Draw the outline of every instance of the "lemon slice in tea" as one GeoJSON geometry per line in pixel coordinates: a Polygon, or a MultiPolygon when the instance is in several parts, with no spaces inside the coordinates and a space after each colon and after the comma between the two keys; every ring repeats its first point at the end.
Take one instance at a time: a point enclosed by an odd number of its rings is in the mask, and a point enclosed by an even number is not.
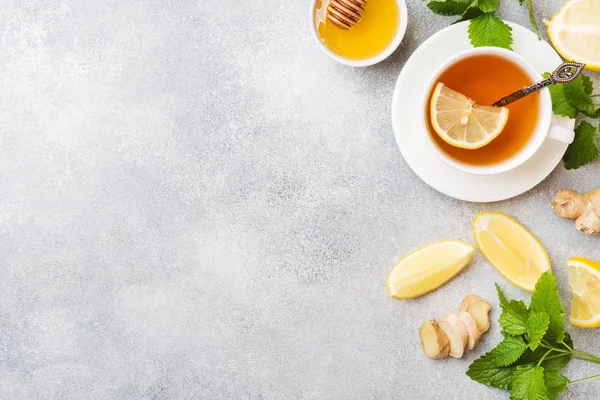
{"type": "Polygon", "coordinates": [[[430,99],[430,116],[432,128],[446,143],[459,148],[470,149],[480,148],[488,144],[500,134],[508,121],[509,111],[507,107],[500,107],[477,105],[475,101],[460,93],[449,88],[440,82],[436,86],[430,99]]]}

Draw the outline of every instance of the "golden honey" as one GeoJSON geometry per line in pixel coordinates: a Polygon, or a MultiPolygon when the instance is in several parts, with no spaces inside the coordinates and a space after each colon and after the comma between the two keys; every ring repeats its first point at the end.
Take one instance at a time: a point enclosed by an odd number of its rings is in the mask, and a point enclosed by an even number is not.
{"type": "Polygon", "coordinates": [[[352,60],[362,60],[376,56],[384,51],[394,39],[398,30],[400,19],[406,16],[400,16],[396,0],[368,0],[365,10],[357,25],[348,30],[341,29],[326,19],[327,10],[330,0],[320,0],[316,2],[315,21],[320,39],[331,51],[341,57],[352,60]]]}

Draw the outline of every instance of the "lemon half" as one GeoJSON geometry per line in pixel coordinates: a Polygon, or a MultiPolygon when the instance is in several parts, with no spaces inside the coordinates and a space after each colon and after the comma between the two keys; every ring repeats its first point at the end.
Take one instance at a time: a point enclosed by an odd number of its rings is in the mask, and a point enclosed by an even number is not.
{"type": "Polygon", "coordinates": [[[567,60],[580,62],[586,64],[586,68],[595,71],[600,71],[600,0],[570,0],[549,20],[544,21],[547,31],[548,37],[558,52],[567,60]]]}

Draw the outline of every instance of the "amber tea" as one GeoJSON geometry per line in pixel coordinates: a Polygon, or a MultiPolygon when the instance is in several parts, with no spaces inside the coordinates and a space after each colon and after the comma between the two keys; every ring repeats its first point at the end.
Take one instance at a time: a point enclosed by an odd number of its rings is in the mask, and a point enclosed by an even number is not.
{"type": "MultiPolygon", "coordinates": [[[[490,105],[505,96],[535,82],[521,66],[512,61],[497,55],[489,54],[479,54],[462,59],[451,65],[441,74],[437,81],[443,83],[448,87],[465,95],[483,105],[490,105]]],[[[427,123],[430,134],[439,149],[453,160],[473,166],[487,166],[501,163],[510,159],[524,149],[535,134],[540,113],[540,93],[534,93],[507,106],[509,110],[509,116],[508,121],[502,132],[493,141],[481,148],[473,150],[457,148],[443,141],[433,130],[430,123],[429,111],[427,111],[427,123]]]]}

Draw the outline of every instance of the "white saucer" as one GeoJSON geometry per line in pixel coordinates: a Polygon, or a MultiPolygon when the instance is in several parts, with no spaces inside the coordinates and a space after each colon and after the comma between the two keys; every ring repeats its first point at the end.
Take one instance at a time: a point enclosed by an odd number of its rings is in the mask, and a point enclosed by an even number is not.
{"type": "MultiPolygon", "coordinates": [[[[436,68],[449,58],[462,51],[472,47],[469,41],[467,30],[469,22],[462,22],[441,30],[427,40],[414,52],[401,71],[394,92],[392,104],[392,120],[395,137],[403,157],[414,172],[426,183],[439,192],[456,199],[474,202],[490,202],[504,200],[522,194],[537,185],[553,171],[562,158],[567,148],[567,144],[547,138],[539,151],[526,163],[515,169],[501,174],[485,176],[468,174],[454,169],[435,156],[426,139],[428,133],[420,120],[422,91],[436,68]]],[[[563,60],[547,42],[538,40],[533,32],[519,25],[507,22],[513,29],[513,50],[530,61],[540,72],[553,71],[563,60]]],[[[571,119],[554,115],[552,124],[574,129],[575,121],[571,119]]]]}

